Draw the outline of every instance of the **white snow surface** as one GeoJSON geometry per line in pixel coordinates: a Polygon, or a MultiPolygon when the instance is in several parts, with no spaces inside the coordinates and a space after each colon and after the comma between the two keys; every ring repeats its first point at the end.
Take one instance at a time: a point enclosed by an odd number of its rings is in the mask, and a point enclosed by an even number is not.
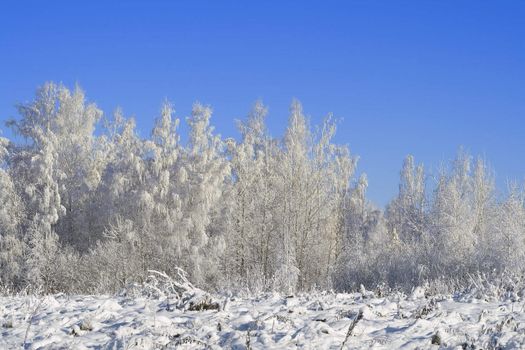
{"type": "Polygon", "coordinates": [[[479,299],[462,296],[426,296],[419,290],[408,297],[400,293],[379,297],[369,293],[338,294],[334,293],[317,293],[292,296],[265,294],[255,297],[214,296],[221,304],[221,310],[191,311],[169,307],[165,300],[116,296],[77,296],[57,295],[41,297],[31,296],[0,297],[0,349],[156,349],[295,349],[430,349],[434,348],[459,349],[497,348],[508,349],[525,348],[525,305],[522,300],[504,301],[479,299]],[[347,338],[349,327],[354,323],[354,327],[347,338]]]}

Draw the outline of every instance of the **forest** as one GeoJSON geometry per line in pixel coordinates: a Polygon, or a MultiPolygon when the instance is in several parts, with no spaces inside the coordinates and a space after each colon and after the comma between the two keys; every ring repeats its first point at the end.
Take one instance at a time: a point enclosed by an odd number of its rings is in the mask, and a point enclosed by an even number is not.
{"type": "Polygon", "coordinates": [[[411,155],[400,161],[399,193],[382,209],[367,199],[367,176],[356,171],[358,159],[346,146],[333,143],[337,121],[328,116],[320,126],[311,126],[298,101],[291,102],[286,130],[282,137],[271,136],[266,127],[267,107],[257,101],[245,119],[238,122],[239,138],[223,138],[214,132],[211,107],[195,103],[190,116],[185,119],[189,132],[182,137],[172,104],[163,103],[149,138],[139,138],[133,118],[127,118],[119,108],[109,117],[88,100],[79,86],[72,89],[49,82],[38,89],[33,102],[18,104],[18,117],[5,123],[14,137],[0,137],[0,286],[13,291],[37,287],[47,293],[113,293],[132,283],[142,283],[151,269],[173,275],[181,267],[196,286],[209,291],[225,290],[276,291],[287,293],[318,290],[352,291],[361,288],[395,288],[406,290],[427,283],[453,290],[462,286],[473,276],[521,275],[525,265],[525,192],[521,184],[510,184],[503,190],[495,187],[494,173],[486,161],[460,150],[455,159],[435,174],[427,174],[411,155]]]}

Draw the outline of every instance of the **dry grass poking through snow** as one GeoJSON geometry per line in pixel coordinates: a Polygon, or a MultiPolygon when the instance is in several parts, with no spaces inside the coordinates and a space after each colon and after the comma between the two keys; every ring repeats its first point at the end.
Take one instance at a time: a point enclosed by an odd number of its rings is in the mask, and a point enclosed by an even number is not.
{"type": "Polygon", "coordinates": [[[117,296],[72,296],[60,295],[41,297],[22,296],[0,298],[0,348],[13,349],[22,347],[27,332],[25,347],[29,349],[173,349],[177,348],[200,349],[291,349],[295,348],[314,349],[369,349],[417,348],[516,349],[525,347],[525,321],[524,304],[522,300],[504,301],[476,299],[467,295],[445,296],[427,296],[421,289],[416,289],[409,297],[399,293],[378,297],[369,292],[348,294],[319,293],[289,297],[276,294],[267,294],[251,298],[213,297],[219,309],[198,310],[172,305],[164,298],[117,296]]]}

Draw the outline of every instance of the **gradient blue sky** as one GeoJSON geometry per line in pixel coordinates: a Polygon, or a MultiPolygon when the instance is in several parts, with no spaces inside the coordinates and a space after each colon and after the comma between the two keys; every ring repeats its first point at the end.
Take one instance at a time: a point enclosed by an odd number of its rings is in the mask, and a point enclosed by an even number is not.
{"type": "Polygon", "coordinates": [[[213,106],[213,123],[223,136],[237,136],[234,120],[245,117],[255,100],[261,98],[270,108],[268,125],[272,135],[279,136],[285,128],[289,102],[295,97],[301,100],[312,124],[318,124],[329,111],[341,120],[336,142],[348,144],[352,152],[360,156],[358,171],[369,175],[369,198],[383,205],[397,192],[398,175],[404,155],[411,153],[430,170],[435,172],[442,163],[452,159],[460,145],[487,158],[495,169],[499,187],[504,189],[507,179],[524,180],[525,173],[525,1],[128,1],[7,1],[0,3],[0,121],[16,116],[15,103],[32,100],[36,87],[49,80],[62,82],[71,87],[77,82],[84,88],[90,101],[95,102],[108,114],[121,105],[126,115],[135,115],[141,135],[147,136],[163,99],[167,98],[174,103],[179,118],[187,116],[195,99],[213,106]]]}

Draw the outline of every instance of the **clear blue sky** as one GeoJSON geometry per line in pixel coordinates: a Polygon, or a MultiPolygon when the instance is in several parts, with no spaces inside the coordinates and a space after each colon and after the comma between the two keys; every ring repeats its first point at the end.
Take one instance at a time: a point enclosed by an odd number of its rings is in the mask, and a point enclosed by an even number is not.
{"type": "Polygon", "coordinates": [[[383,205],[397,192],[398,175],[404,155],[411,153],[428,168],[435,171],[442,162],[452,159],[460,145],[487,158],[495,169],[499,187],[504,188],[508,179],[524,180],[525,174],[525,1],[452,1],[127,1],[1,1],[0,6],[0,122],[16,115],[14,104],[32,99],[36,87],[50,80],[73,86],[77,81],[87,93],[88,99],[95,102],[108,114],[120,105],[126,114],[136,116],[141,135],[147,135],[165,97],[173,101],[179,117],[187,116],[195,99],[214,106],[213,122],[222,136],[236,136],[234,120],[245,116],[256,99],[261,98],[270,108],[268,123],[272,135],[279,136],[285,127],[289,102],[296,96],[315,125],[329,112],[342,119],[336,140],[349,145],[353,153],[361,156],[358,171],[369,174],[369,198],[383,205]]]}

